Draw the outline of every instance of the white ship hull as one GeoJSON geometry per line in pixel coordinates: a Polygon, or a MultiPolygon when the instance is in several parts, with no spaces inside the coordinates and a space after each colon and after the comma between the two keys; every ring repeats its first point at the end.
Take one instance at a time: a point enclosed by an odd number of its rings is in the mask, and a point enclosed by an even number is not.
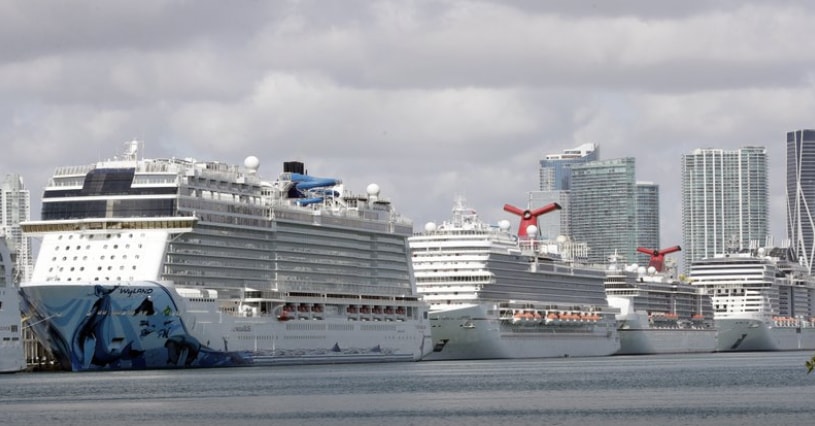
{"type": "Polygon", "coordinates": [[[23,345],[19,299],[16,289],[9,287],[2,287],[0,290],[0,373],[10,373],[24,370],[26,367],[23,345]]]}
{"type": "MultiPolygon", "coordinates": [[[[620,349],[617,354],[622,355],[678,354],[683,353],[710,353],[715,351],[717,347],[717,329],[712,327],[707,327],[702,324],[687,324],[680,328],[676,322],[659,325],[650,323],[648,314],[644,312],[629,312],[624,314],[618,314],[617,319],[620,326],[618,330],[620,338],[620,349]]],[[[630,309],[630,304],[620,303],[621,298],[609,297],[610,304],[625,309],[630,309]]]]}
{"type": "Polygon", "coordinates": [[[799,350],[815,350],[815,327],[777,327],[770,322],[759,319],[748,318],[740,319],[716,319],[719,330],[717,351],[776,351],[799,350]]]}
{"type": "Polygon", "coordinates": [[[282,320],[275,316],[235,317],[217,312],[214,301],[210,309],[201,309],[201,303],[189,308],[185,300],[170,286],[147,281],[103,286],[71,284],[30,285],[23,287],[23,307],[42,344],[49,348],[63,367],[75,371],[115,369],[140,369],[190,367],[213,367],[270,364],[298,364],[417,361],[431,348],[426,322],[414,319],[387,321],[350,321],[346,316],[326,317],[320,320],[282,320]]]}
{"type": "Polygon", "coordinates": [[[620,338],[620,349],[616,354],[621,355],[671,354],[685,353],[706,353],[715,352],[717,345],[717,332],[713,329],[677,329],[645,328],[643,329],[624,329],[618,330],[620,338]]]}
{"type": "Polygon", "coordinates": [[[431,311],[431,330],[434,346],[433,351],[425,356],[425,360],[513,359],[526,358],[581,357],[606,356],[614,354],[619,348],[620,342],[613,322],[599,322],[589,325],[547,325],[543,324],[529,325],[511,325],[495,316],[488,315],[488,310],[495,304],[485,303],[440,311],[431,311]]]}

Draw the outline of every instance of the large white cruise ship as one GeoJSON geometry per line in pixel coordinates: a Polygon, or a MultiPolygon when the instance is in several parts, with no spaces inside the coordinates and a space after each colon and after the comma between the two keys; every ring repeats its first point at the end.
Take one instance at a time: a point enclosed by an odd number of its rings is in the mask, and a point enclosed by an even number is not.
{"type": "Polygon", "coordinates": [[[624,355],[715,352],[717,342],[717,331],[714,325],[712,308],[710,299],[704,291],[678,279],[675,264],[664,259],[664,255],[680,250],[679,246],[661,250],[638,248],[638,251],[652,255],[648,267],[635,265],[620,265],[617,255],[610,258],[606,280],[606,291],[610,305],[621,310],[617,316],[621,347],[617,354],[624,355]]]}
{"type": "Polygon", "coordinates": [[[453,219],[438,225],[428,222],[423,233],[410,238],[417,289],[431,306],[430,317],[434,347],[426,360],[525,358],[611,355],[619,349],[614,313],[609,309],[603,287],[605,272],[602,267],[581,266],[566,250],[569,246],[566,241],[542,241],[537,238],[536,216],[559,207],[556,203],[530,212],[507,205],[504,209],[524,216],[518,237],[511,233],[509,221],[504,220],[497,226],[488,225],[479,219],[475,210],[468,208],[460,198],[453,207],[453,219]]]}
{"type": "Polygon", "coordinates": [[[81,370],[232,366],[236,365],[416,361],[432,348],[426,306],[417,293],[412,275],[407,239],[412,233],[412,223],[395,212],[374,183],[368,186],[365,196],[348,193],[339,180],[308,176],[300,162],[287,162],[277,181],[265,181],[258,176],[258,158],[248,156],[243,166],[183,159],[139,159],[136,141],[119,157],[85,166],[58,168],[43,193],[42,220],[22,224],[26,234],[43,237],[32,280],[21,285],[23,311],[38,340],[51,351],[64,369],[81,370]]]}
{"type": "Polygon", "coordinates": [[[14,284],[14,268],[10,252],[4,238],[0,235],[0,373],[6,373],[22,371],[26,368],[23,346],[20,307],[18,291],[14,284]]]}
{"type": "Polygon", "coordinates": [[[710,295],[714,310],[714,316],[718,332],[717,351],[762,351],[815,349],[815,279],[795,261],[787,248],[759,248],[729,253],[696,261],[691,264],[689,276],[692,285],[702,288],[710,295]]]}

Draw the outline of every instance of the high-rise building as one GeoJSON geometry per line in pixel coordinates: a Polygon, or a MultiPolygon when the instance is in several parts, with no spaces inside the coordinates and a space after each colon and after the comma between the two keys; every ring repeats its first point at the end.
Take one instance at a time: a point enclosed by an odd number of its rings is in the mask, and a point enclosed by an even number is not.
{"type": "Polygon", "coordinates": [[[539,191],[567,191],[570,189],[571,175],[571,167],[574,165],[584,164],[591,161],[595,161],[599,159],[599,150],[597,144],[587,143],[574,148],[566,149],[561,154],[552,154],[546,155],[545,159],[540,160],[540,165],[539,174],[540,180],[539,191]]]}
{"type": "Polygon", "coordinates": [[[803,129],[787,133],[786,185],[786,231],[790,244],[798,259],[812,274],[815,257],[815,130],[803,129]]]}
{"type": "Polygon", "coordinates": [[[23,236],[20,223],[30,219],[30,193],[24,186],[22,176],[15,174],[7,174],[0,187],[0,234],[5,237],[15,263],[15,282],[29,280],[33,267],[33,262],[30,238],[23,236]]]}
{"type": "Polygon", "coordinates": [[[686,268],[695,260],[720,254],[730,250],[744,249],[765,244],[768,234],[768,172],[766,149],[762,147],[745,147],[737,150],[709,149],[698,149],[682,156],[682,211],[684,264],[686,268]]]}
{"type": "Polygon", "coordinates": [[[573,240],[587,243],[589,247],[588,260],[592,263],[606,263],[608,256],[618,253],[629,263],[636,259],[637,236],[635,162],[633,157],[595,161],[571,166],[570,207],[568,212],[570,227],[573,240]]]}
{"type": "MultiPolygon", "coordinates": [[[[656,250],[660,249],[660,227],[659,212],[660,208],[659,199],[659,185],[652,182],[636,182],[636,229],[637,235],[636,242],[637,246],[656,250]]],[[[637,263],[641,265],[647,265],[650,260],[650,256],[642,253],[638,253],[637,258],[637,263]]]]}
{"type": "Polygon", "coordinates": [[[539,177],[539,190],[530,193],[530,207],[535,208],[554,202],[561,204],[562,210],[552,212],[539,218],[539,226],[544,236],[554,237],[570,234],[570,229],[568,215],[570,209],[569,200],[569,193],[571,178],[571,167],[599,159],[599,150],[597,144],[587,143],[574,148],[566,149],[561,153],[546,155],[544,159],[540,160],[539,177]]]}

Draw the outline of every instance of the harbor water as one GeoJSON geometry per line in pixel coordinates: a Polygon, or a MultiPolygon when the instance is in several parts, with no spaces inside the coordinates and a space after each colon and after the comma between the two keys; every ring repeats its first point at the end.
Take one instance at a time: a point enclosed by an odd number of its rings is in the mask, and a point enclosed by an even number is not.
{"type": "Polygon", "coordinates": [[[0,423],[7,425],[51,424],[68,425],[137,424],[141,425],[258,424],[317,425],[515,425],[802,425],[815,423],[815,374],[808,376],[804,363],[812,354],[808,352],[778,352],[770,353],[731,353],[524,360],[450,361],[386,364],[258,367],[215,369],[66,373],[26,373],[0,375],[0,423]]]}

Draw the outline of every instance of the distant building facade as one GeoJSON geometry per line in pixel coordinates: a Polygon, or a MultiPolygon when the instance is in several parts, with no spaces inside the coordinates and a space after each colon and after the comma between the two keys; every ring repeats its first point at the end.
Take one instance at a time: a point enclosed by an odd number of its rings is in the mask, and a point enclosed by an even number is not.
{"type": "Polygon", "coordinates": [[[609,256],[616,253],[624,257],[625,261],[632,262],[636,258],[636,249],[638,240],[637,219],[637,190],[635,178],[635,159],[631,157],[617,159],[594,161],[571,166],[570,207],[568,214],[572,239],[579,242],[586,242],[589,247],[588,259],[590,263],[605,264],[609,256]]]}
{"type": "Polygon", "coordinates": [[[539,190],[531,192],[529,201],[532,208],[540,207],[549,203],[556,202],[561,205],[562,210],[549,213],[539,218],[539,226],[544,236],[556,237],[561,234],[566,236],[571,233],[568,213],[570,209],[569,194],[571,183],[571,168],[576,165],[584,164],[599,159],[599,146],[590,142],[574,148],[565,149],[562,153],[546,155],[544,159],[539,161],[539,190]]]}
{"type": "MultiPolygon", "coordinates": [[[[636,246],[652,249],[661,249],[660,244],[660,220],[659,185],[652,182],[637,182],[635,195],[636,217],[636,246]]],[[[638,252],[636,262],[641,265],[647,265],[650,260],[650,256],[638,252]]]]}
{"type": "Polygon", "coordinates": [[[804,129],[787,132],[786,156],[786,231],[790,244],[798,259],[812,274],[815,261],[815,130],[804,129]]]}
{"type": "Polygon", "coordinates": [[[766,149],[762,147],[745,147],[737,150],[709,149],[698,149],[682,156],[682,200],[683,252],[685,269],[692,261],[722,253],[731,249],[746,249],[753,245],[764,245],[768,235],[768,170],[766,149]]]}
{"type": "Polygon", "coordinates": [[[30,193],[24,186],[22,177],[17,174],[6,174],[4,179],[0,185],[0,235],[4,236],[14,260],[15,269],[14,280],[18,283],[29,279],[33,269],[33,262],[31,242],[30,237],[23,236],[20,223],[30,219],[30,193]]]}

